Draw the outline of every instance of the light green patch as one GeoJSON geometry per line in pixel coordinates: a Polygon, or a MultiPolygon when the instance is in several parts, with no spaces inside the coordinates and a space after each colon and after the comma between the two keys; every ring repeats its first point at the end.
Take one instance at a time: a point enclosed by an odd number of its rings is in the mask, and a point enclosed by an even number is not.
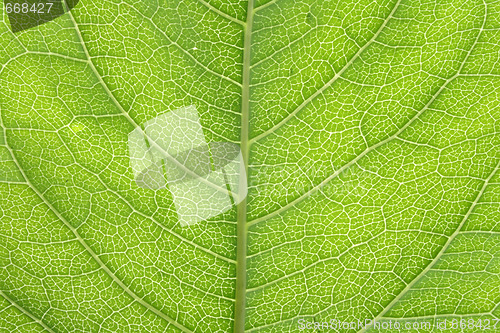
{"type": "MultiPolygon", "coordinates": [[[[47,24],[15,34],[10,31],[3,4],[0,10],[0,332],[298,332],[301,320],[318,322],[366,320],[419,324],[429,321],[494,320],[500,318],[500,61],[500,1],[334,0],[223,0],[167,1],[106,0],[81,2],[72,11],[47,24]],[[197,109],[205,141],[238,143],[245,161],[249,195],[238,205],[193,225],[182,226],[171,188],[145,188],[136,183],[128,143],[129,134],[153,118],[192,105],[197,109]]],[[[337,332],[399,332],[391,328],[345,328],[337,332]]],[[[405,332],[443,332],[434,327],[407,328],[405,332]]],[[[474,327],[449,332],[475,332],[474,327]]]]}

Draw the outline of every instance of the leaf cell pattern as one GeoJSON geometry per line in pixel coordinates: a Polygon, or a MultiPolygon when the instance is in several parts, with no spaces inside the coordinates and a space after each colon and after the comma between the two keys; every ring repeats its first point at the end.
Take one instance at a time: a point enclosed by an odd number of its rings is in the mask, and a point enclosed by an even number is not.
{"type": "MultiPolygon", "coordinates": [[[[46,24],[14,34],[9,28],[7,12],[1,5],[0,44],[0,332],[297,332],[299,320],[317,321],[370,319],[414,322],[443,319],[500,319],[500,0],[361,0],[276,0],[82,1],[71,11],[46,24]],[[170,191],[156,191],[136,185],[130,163],[127,134],[162,113],[192,105],[196,106],[207,142],[230,142],[241,147],[247,175],[248,195],[242,202],[223,213],[188,227],[181,227],[170,191]]],[[[348,328],[340,332],[359,332],[348,328]]]]}

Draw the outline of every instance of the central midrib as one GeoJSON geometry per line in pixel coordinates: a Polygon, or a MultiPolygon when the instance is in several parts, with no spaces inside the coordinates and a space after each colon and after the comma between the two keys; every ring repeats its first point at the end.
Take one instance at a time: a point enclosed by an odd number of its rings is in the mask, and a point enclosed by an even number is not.
{"type": "MultiPolygon", "coordinates": [[[[236,287],[235,298],[234,333],[243,333],[245,330],[246,289],[246,261],[247,239],[247,197],[237,205],[237,246],[236,269],[236,287]]],[[[250,76],[251,54],[252,25],[254,14],[254,0],[248,0],[247,16],[244,28],[244,43],[243,56],[242,79],[241,118],[241,131],[240,144],[245,166],[245,174],[248,178],[249,139],[249,123],[250,101],[250,76]]]]}

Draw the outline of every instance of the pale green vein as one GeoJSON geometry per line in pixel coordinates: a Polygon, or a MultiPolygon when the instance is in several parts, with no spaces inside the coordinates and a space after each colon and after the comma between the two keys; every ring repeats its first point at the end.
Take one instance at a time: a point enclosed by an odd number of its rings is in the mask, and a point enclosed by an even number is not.
{"type": "Polygon", "coordinates": [[[500,307],[500,303],[499,303],[491,310],[490,314],[496,318],[500,319],[499,316],[495,315],[494,312],[500,307]]]}
{"type": "MultiPolygon", "coordinates": [[[[465,230],[467,231],[462,231],[461,234],[466,234],[483,235],[500,235],[500,231],[494,231],[472,230],[465,230]]],[[[490,186],[491,185],[495,183],[490,182],[490,186]]],[[[481,205],[481,203],[478,203],[477,206],[481,205]]]]}
{"type": "MultiPolygon", "coordinates": [[[[76,21],[70,10],[68,13],[74,25],[76,32],[85,54],[88,60],[88,64],[105,91],[116,106],[127,120],[131,124],[136,128],[142,128],[130,116],[128,113],[118,101],[107,85],[95,66],[89,53],[76,21]]],[[[148,143],[156,148],[160,153],[161,151],[163,157],[175,164],[179,168],[193,177],[197,177],[200,181],[222,193],[231,195],[225,187],[221,187],[209,181],[203,177],[199,178],[194,172],[178,161],[165,151],[158,143],[153,140],[144,132],[140,133],[146,138],[148,138],[148,143]]]]}
{"type": "Polygon", "coordinates": [[[180,240],[204,252],[224,261],[232,264],[236,264],[236,261],[221,255],[194,242],[167,228],[167,227],[151,216],[147,215],[142,212],[138,210],[124,197],[117,191],[115,191],[108,186],[104,181],[100,175],[93,172],[78,162],[72,152],[58,132],[55,132],[72,158],[75,165],[77,165],[88,172],[96,176],[100,184],[115,195],[122,200],[122,202],[130,208],[134,212],[147,219],[151,221],[170,234],[180,240]]]}
{"type": "Polygon", "coordinates": [[[26,185],[26,182],[18,181],[4,180],[0,180],[0,183],[5,184],[11,184],[26,185]]]}
{"type": "Polygon", "coordinates": [[[220,16],[225,18],[233,22],[239,24],[237,25],[244,26],[245,24],[246,23],[226,13],[215,7],[206,1],[204,0],[198,0],[201,4],[207,8],[220,16]]]}
{"type": "MultiPolygon", "coordinates": [[[[500,160],[494,169],[487,179],[485,180],[481,189],[475,199],[472,203],[454,234],[452,234],[445,245],[446,248],[452,240],[463,226],[480,199],[490,181],[499,169],[500,165],[500,160]]],[[[264,285],[249,289],[246,291],[256,291],[277,283],[290,277],[304,272],[319,263],[338,259],[350,249],[347,250],[336,256],[336,257],[324,259],[307,266],[300,270],[284,276],[270,282],[264,285]]],[[[428,272],[446,249],[444,247],[434,260],[424,271],[428,272]]],[[[258,330],[276,325],[275,323],[274,323],[252,328],[250,331],[258,330]]],[[[287,319],[287,321],[292,321],[304,316],[298,316],[296,317],[287,319]]],[[[329,307],[315,314],[317,315],[327,311],[331,307],[329,307]]],[[[369,240],[356,245],[353,248],[369,242],[369,240]]],[[[378,321],[386,317],[378,317],[373,320],[378,321]]],[[[420,274],[413,282],[414,282],[424,274],[420,274]]],[[[374,239],[380,235],[381,233],[371,238],[369,239],[374,239]]],[[[404,282],[399,276],[397,278],[404,282]]],[[[360,333],[365,331],[363,329],[360,333]]],[[[406,230],[400,232],[406,232],[406,230]]],[[[407,288],[403,289],[407,291],[407,288]]],[[[495,310],[494,308],[491,312],[495,310]]]]}
{"type": "MultiPolygon", "coordinates": [[[[449,237],[447,241],[439,252],[430,264],[416,277],[393,299],[374,319],[375,322],[383,318],[386,313],[411,289],[425,276],[440,259],[442,255],[446,252],[451,243],[461,231],[462,228],[474,209],[481,198],[490,181],[499,169],[500,165],[500,160],[493,170],[485,181],[482,187],[478,193],[475,199],[470,206],[467,212],[459,225],[456,229],[454,233],[449,237]]],[[[359,330],[359,333],[367,332],[367,329],[359,330]]]]}
{"type": "MultiPolygon", "coordinates": [[[[315,26],[306,32],[302,34],[299,38],[296,39],[286,46],[275,51],[271,54],[258,61],[250,66],[251,69],[256,67],[263,63],[264,62],[271,59],[280,53],[287,49],[291,49],[294,45],[301,41],[305,39],[313,32],[317,30],[321,26],[315,26]]],[[[268,81],[264,83],[268,83],[270,81],[268,81]]]]}
{"type": "Polygon", "coordinates": [[[254,13],[272,5],[276,3],[281,0],[272,0],[268,2],[258,7],[257,7],[254,9],[254,13]]]}
{"type": "MultiPolygon", "coordinates": [[[[406,288],[395,297],[377,316],[375,320],[382,317],[391,309],[393,305],[397,303],[404,295],[410,289],[432,268],[449,246],[451,242],[461,230],[464,224],[474,209],[485,190],[490,180],[494,176],[500,165],[500,161],[498,161],[496,166],[484,183],[474,202],[472,204],[460,224],[455,231],[450,237],[436,257],[419,275],[408,284],[406,288]]],[[[487,3],[483,0],[484,6],[484,16],[481,28],[472,45],[465,57],[462,63],[454,77],[446,82],[443,88],[454,78],[458,77],[470,56],[481,35],[487,20],[488,12],[488,8],[487,3]]],[[[424,109],[430,105],[434,99],[423,108],[424,109]]],[[[360,331],[360,333],[365,332],[366,329],[360,331]]],[[[439,95],[442,88],[435,96],[439,95]]]]}
{"type": "MultiPolygon", "coordinates": [[[[235,308],[233,333],[243,333],[245,330],[245,322],[247,275],[246,261],[247,259],[247,239],[248,235],[247,222],[247,196],[237,205],[237,252],[236,275],[235,308]]],[[[241,142],[240,146],[243,154],[245,168],[245,172],[248,182],[249,134],[250,100],[250,85],[251,79],[250,75],[251,57],[252,33],[254,16],[254,0],[248,0],[247,19],[244,32],[244,51],[243,58],[242,79],[241,130],[241,142]]]]}
{"type": "MultiPolygon", "coordinates": [[[[127,120],[131,124],[135,127],[139,129],[139,125],[132,119],[128,113],[118,101],[107,85],[104,81],[102,77],[97,70],[94,64],[82,37],[77,24],[71,12],[68,12],[75,27],[75,30],[82,45],[85,54],[89,61],[88,63],[91,69],[105,91],[112,101],[113,103],[127,120]]],[[[166,230],[176,237],[198,248],[203,251],[208,253],[218,258],[228,262],[235,263],[233,259],[226,258],[218,254],[195,243],[189,241],[180,235],[171,230],[165,229],[165,226],[155,220],[159,226],[166,230]]],[[[186,171],[192,172],[190,169],[186,171]]],[[[223,191],[227,191],[227,189],[223,189],[223,191]]]]}
{"type": "Polygon", "coordinates": [[[18,161],[17,158],[11,148],[6,141],[6,146],[11,155],[12,159],[29,186],[44,203],[55,215],[73,234],[76,240],[81,244],[107,275],[131,297],[140,304],[179,329],[184,332],[191,332],[191,331],[164,313],[152,306],[137,295],[116,276],[105,264],[100,258],[85,241],[81,236],[76,228],[71,225],[60,213],[34,185],[27,176],[18,161]]]}
{"type": "MultiPolygon", "coordinates": [[[[424,147],[431,147],[440,151],[441,149],[425,144],[421,144],[400,138],[401,134],[410,127],[421,117],[424,112],[434,110],[430,107],[450,84],[452,82],[459,77],[485,77],[498,78],[500,75],[494,74],[469,74],[461,73],[472,52],[477,44],[482,31],[487,30],[498,30],[496,29],[484,29],[487,16],[487,8],[485,3],[486,10],[482,27],[476,39],[469,50],[460,50],[467,53],[456,74],[447,79],[446,77],[442,78],[433,89],[434,93],[422,109],[414,109],[414,115],[393,134],[379,142],[371,146],[365,141],[365,145],[360,149],[364,150],[356,156],[339,170],[326,178],[307,192],[294,199],[290,202],[285,201],[280,208],[263,216],[259,216],[252,221],[248,221],[247,212],[247,199],[237,206],[237,245],[236,260],[229,259],[199,245],[192,240],[187,239],[168,229],[153,217],[148,216],[134,208],[126,199],[112,189],[112,184],[106,184],[100,176],[92,172],[108,190],[121,199],[130,208],[135,212],[148,219],[154,222],[168,233],[184,242],[197,248],[200,250],[213,256],[236,265],[236,280],[234,322],[234,332],[241,333],[245,332],[245,325],[246,295],[250,292],[265,288],[297,274],[303,274],[304,279],[306,279],[305,273],[307,269],[316,265],[320,262],[332,260],[341,260],[340,255],[335,257],[327,258],[317,261],[299,270],[292,272],[272,281],[247,290],[247,262],[250,258],[270,252],[272,256],[274,250],[292,243],[283,243],[261,252],[250,255],[247,254],[248,228],[260,222],[266,221],[274,217],[283,217],[279,215],[321,190],[322,186],[335,179],[338,175],[359,162],[371,152],[392,141],[403,142],[424,147]]],[[[202,5],[209,9],[205,13],[207,17],[211,14],[216,13],[222,19],[224,18],[230,21],[224,21],[219,23],[233,26],[233,22],[242,26],[244,30],[244,48],[231,46],[243,51],[243,57],[241,83],[218,73],[221,69],[212,70],[208,67],[213,67],[211,62],[206,65],[199,61],[195,54],[185,49],[172,40],[161,30],[155,24],[152,19],[145,16],[133,7],[131,8],[145,19],[150,20],[156,29],[165,36],[165,42],[169,42],[194,62],[193,66],[200,67],[208,75],[212,74],[224,80],[231,82],[242,89],[241,96],[241,130],[240,141],[245,163],[246,175],[249,176],[248,167],[248,159],[250,146],[278,129],[283,127],[303,110],[328,89],[332,87],[336,80],[344,82],[349,81],[342,76],[346,69],[352,67],[353,62],[358,58],[362,56],[363,51],[368,47],[370,43],[374,44],[378,42],[376,39],[378,35],[396,11],[400,1],[398,0],[392,11],[372,38],[364,45],[358,45],[359,50],[339,72],[311,96],[304,101],[284,119],[267,130],[251,139],[249,138],[250,96],[251,68],[272,57],[279,52],[281,52],[284,48],[277,51],[253,65],[250,64],[252,40],[252,24],[256,12],[273,5],[277,4],[280,0],[271,0],[258,7],[254,7],[254,0],[249,0],[246,23],[223,12],[209,3],[209,0],[198,0],[199,5],[202,5]]],[[[484,183],[479,190],[480,185],[474,188],[474,192],[479,191],[476,197],[467,200],[470,206],[459,225],[451,236],[440,235],[443,239],[442,243],[446,242],[437,257],[427,259],[432,263],[425,267],[421,267],[423,270],[415,279],[410,282],[411,286],[404,281],[402,287],[407,287],[400,293],[393,296],[396,297],[377,317],[383,319],[394,319],[385,316],[398,299],[400,300],[408,290],[422,279],[426,272],[430,271],[442,254],[446,252],[450,244],[458,233],[480,233],[495,234],[499,232],[490,231],[462,231],[465,222],[474,212],[480,205],[486,203],[480,203],[482,196],[486,196],[487,186],[493,184],[491,181],[500,166],[500,160],[487,179],[475,177],[462,177],[465,178],[476,179],[484,183]]],[[[84,48],[86,59],[73,58],[69,56],[39,52],[28,52],[23,54],[31,54],[48,55],[89,64],[90,68],[99,81],[95,86],[101,85],[112,101],[121,112],[118,116],[124,116],[132,125],[137,126],[135,122],[123,108],[107,85],[99,72],[93,62],[97,57],[91,57],[86,47],[78,26],[71,13],[70,14],[79,38],[84,48]]],[[[28,182],[19,184],[30,186],[55,215],[59,217],[61,213],[55,210],[50,206],[50,202],[44,198],[45,191],[38,193],[35,187],[25,175],[16,159],[15,162],[24,177],[28,182]]],[[[161,317],[161,313],[174,322],[164,319],[175,326],[179,325],[188,332],[190,330],[174,321],[183,316],[178,314],[173,314],[174,319],[169,317],[158,309],[139,298],[135,300],[140,303],[140,299],[146,304],[145,307],[157,315],[161,317]],[[151,308],[147,307],[148,304],[151,308]]],[[[274,322],[258,327],[251,328],[250,331],[267,331],[267,328],[272,327],[279,323],[274,322]]],[[[116,283],[121,282],[118,278],[113,276],[113,270],[106,271],[107,266],[105,262],[97,261],[104,271],[114,280],[114,278],[118,279],[116,283]]],[[[92,250],[83,238],[79,239],[75,233],[76,240],[83,243],[84,251],[92,250]]],[[[346,250],[341,253],[345,253],[355,247],[360,246],[368,241],[358,244],[353,244],[350,240],[350,246],[348,245],[346,250]]],[[[319,314],[324,313],[335,305],[329,305],[325,308],[316,310],[319,314]]],[[[182,285],[190,286],[199,291],[202,291],[184,282],[174,275],[173,277],[182,285]]],[[[289,323],[297,318],[284,318],[279,324],[289,323]]],[[[76,164],[76,158],[66,145],[60,135],[59,137],[66,147],[76,164]]],[[[497,318],[499,316],[493,314],[498,305],[490,312],[483,315],[490,315],[497,318]]],[[[124,288],[129,288],[122,282],[123,286],[119,284],[124,289],[126,293],[135,292],[124,288]]],[[[455,314],[442,314],[429,317],[434,318],[440,316],[452,316],[455,314]]],[[[408,232],[410,231],[421,232],[425,231],[406,229],[398,232],[408,232]]],[[[94,259],[98,258],[104,254],[94,253],[95,257],[89,252],[94,259]]],[[[385,45],[391,48],[404,48],[404,46],[395,46],[385,45]]],[[[6,66],[0,64],[0,75],[6,66]]],[[[203,292],[208,296],[220,297],[211,293],[203,292]]],[[[383,18],[370,17],[380,22],[383,18]]],[[[195,100],[202,101],[202,98],[192,96],[195,100]]],[[[15,160],[14,152],[8,147],[11,154],[15,160]]],[[[19,56],[15,56],[6,62],[8,63],[19,56]]],[[[498,134],[497,132],[482,137],[491,136],[498,134]]],[[[471,314],[465,316],[475,316],[484,314],[471,314]]],[[[402,320],[413,319],[411,318],[396,318],[402,320]]],[[[185,91],[183,87],[179,87],[179,91],[185,91]]],[[[200,328],[197,326],[192,329],[197,331],[200,328]]],[[[61,220],[66,226],[68,221],[61,220]]],[[[130,288],[134,289],[134,285],[131,283],[130,288]]],[[[442,179],[449,178],[454,178],[442,176],[442,179]]],[[[222,40],[221,45],[227,45],[222,40]]],[[[298,244],[306,238],[297,241],[298,244]]],[[[384,11],[391,9],[384,7],[384,11]]],[[[23,81],[22,77],[18,77],[20,81],[23,81]]],[[[85,170],[90,171],[78,163],[85,170]]],[[[381,234],[389,230],[386,228],[381,234]]],[[[335,301],[332,295],[331,302],[335,301]]],[[[79,228],[74,228],[77,233],[79,228]]],[[[239,75],[235,75],[237,78],[239,81],[239,75]]],[[[477,140],[478,138],[465,140],[477,140]]],[[[374,316],[376,310],[372,310],[374,316]]],[[[386,217],[382,216],[385,222],[386,217]]],[[[400,281],[401,277],[396,276],[400,281]]],[[[362,86],[372,86],[362,84],[362,86]]],[[[488,168],[493,167],[488,164],[488,168]]],[[[443,112],[438,109],[437,112],[443,112]]],[[[382,303],[379,307],[383,307],[382,303]]],[[[390,271],[383,271],[390,273],[390,271]]]]}
{"type": "Polygon", "coordinates": [[[51,328],[40,319],[36,317],[27,310],[22,307],[9,297],[2,291],[0,289],[0,296],[7,300],[10,303],[21,312],[25,315],[27,316],[36,323],[43,327],[45,330],[51,333],[56,333],[51,328]]]}
{"type": "MultiPolygon", "coordinates": [[[[267,253],[271,252],[271,253],[277,250],[288,245],[295,244],[299,245],[305,240],[310,239],[314,239],[318,237],[317,235],[311,235],[309,236],[305,236],[292,242],[284,242],[280,243],[276,246],[268,248],[259,252],[256,252],[252,254],[247,256],[247,260],[248,259],[260,256],[267,253]]],[[[441,237],[445,234],[441,234],[430,231],[426,231],[414,229],[406,229],[403,231],[399,230],[387,229],[384,231],[395,232],[418,232],[422,234],[426,234],[441,237]]],[[[359,246],[364,244],[368,244],[372,240],[380,236],[384,232],[381,232],[360,243],[354,244],[348,250],[359,246]]],[[[346,252],[342,252],[338,255],[334,257],[336,258],[342,256],[346,252]]],[[[313,266],[319,262],[317,262],[312,265],[313,266]]]]}
{"type": "MultiPolygon", "coordinates": [[[[269,281],[261,285],[256,286],[252,288],[248,288],[246,292],[253,292],[264,289],[270,286],[278,283],[289,278],[300,274],[304,274],[309,269],[319,264],[334,261],[338,261],[340,264],[341,262],[340,258],[345,254],[352,250],[362,246],[369,244],[373,240],[382,235],[382,234],[387,231],[383,231],[376,234],[364,241],[353,245],[351,247],[347,247],[346,249],[335,256],[322,259],[316,261],[297,270],[284,275],[271,281],[269,281]]],[[[401,278],[398,276],[399,280],[401,278]]]]}
{"type": "MultiPolygon", "coordinates": [[[[224,261],[233,264],[237,262],[230,258],[221,255],[196,243],[169,229],[167,227],[151,216],[145,214],[139,210],[134,207],[130,202],[117,191],[112,190],[102,178],[102,176],[93,172],[84,166],[79,163],[72,152],[58,132],[55,132],[71,157],[74,163],[83,169],[94,175],[99,179],[99,183],[115,195],[122,200],[122,202],[130,208],[134,212],[158,225],[159,227],[178,239],[204,252],[224,261]]],[[[63,103],[68,110],[70,109],[63,100],[63,103]]]]}
{"type": "Polygon", "coordinates": [[[458,75],[461,77],[473,77],[490,78],[499,78],[500,76],[500,74],[484,74],[465,73],[458,75]]]}
{"type": "Polygon", "coordinates": [[[228,77],[209,68],[201,62],[189,52],[182,47],[177,43],[170,38],[167,34],[154,23],[152,19],[146,16],[134,7],[128,4],[122,3],[127,6],[145,19],[149,21],[155,28],[161,34],[173,45],[186,55],[193,61],[198,65],[208,72],[241,88],[241,83],[238,82],[228,77]]]}
{"type": "Polygon", "coordinates": [[[354,62],[373,42],[380,34],[394,15],[398,8],[402,0],[398,0],[390,13],[382,23],[377,31],[367,43],[357,51],[353,57],[346,63],[342,69],[333,76],[330,80],[314,93],[305,100],[282,120],[269,129],[254,137],[250,141],[250,145],[274,132],[277,129],[281,127],[285,124],[317,97],[320,95],[341,77],[341,76],[354,62]]]}
{"type": "Polygon", "coordinates": [[[26,54],[30,54],[48,56],[52,56],[63,59],[67,60],[76,61],[74,62],[88,63],[88,60],[70,56],[65,55],[57,53],[46,52],[36,51],[27,51],[26,54]]]}
{"type": "MultiPolygon", "coordinates": [[[[295,205],[316,192],[342,172],[350,167],[371,151],[383,145],[396,138],[417,119],[419,118],[421,114],[427,110],[447,86],[451,82],[458,77],[479,39],[481,30],[480,31],[468,52],[465,56],[463,61],[456,74],[449,78],[432,97],[422,109],[399,130],[391,136],[380,142],[368,148],[355,158],[327,178],[317,186],[313,188],[305,194],[279,209],[270,214],[261,217],[248,222],[248,227],[260,222],[264,221],[285,211],[289,208],[295,205]]],[[[333,260],[336,258],[329,258],[312,264],[302,269],[294,272],[267,283],[248,290],[249,291],[255,291],[263,289],[269,286],[292,276],[299,274],[323,261],[329,260],[333,260]]],[[[483,24],[484,27],[486,19],[486,13],[483,24]]]]}
{"type": "MultiPolygon", "coordinates": [[[[416,121],[432,104],[436,99],[449,84],[458,77],[460,76],[462,70],[479,39],[481,28],[473,44],[466,55],[455,75],[454,75],[444,82],[444,83],[430,99],[422,109],[418,112],[394,134],[383,140],[367,148],[355,158],[349,162],[318,184],[302,195],[280,208],[267,215],[262,216],[251,221],[247,224],[250,226],[266,220],[283,212],[299,203],[311,195],[315,193],[329,182],[354,164],[370,152],[399,137],[399,135],[416,121]]],[[[486,15],[484,16],[483,27],[486,21],[486,15]]]]}

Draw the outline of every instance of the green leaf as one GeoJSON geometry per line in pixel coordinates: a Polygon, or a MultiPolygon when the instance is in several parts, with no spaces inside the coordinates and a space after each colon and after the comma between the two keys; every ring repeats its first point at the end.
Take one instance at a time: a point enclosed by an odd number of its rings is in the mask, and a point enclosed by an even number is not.
{"type": "MultiPolygon", "coordinates": [[[[476,331],[488,321],[492,332],[500,328],[500,2],[495,0],[376,0],[280,0],[82,1],[71,11],[46,24],[13,34],[3,5],[0,10],[0,332],[296,332],[308,325],[310,331],[327,332],[326,324],[375,320],[379,323],[426,324],[412,331],[431,332],[446,319],[449,332],[476,331]],[[187,106],[196,106],[206,142],[229,142],[240,146],[245,164],[249,192],[242,202],[207,220],[186,226],[180,223],[172,193],[167,189],[153,189],[136,184],[127,143],[129,133],[155,117],[187,106]],[[451,326],[472,321],[473,327],[451,326]]],[[[336,330],[342,332],[375,331],[390,332],[396,329],[346,325],[336,330]]]]}

